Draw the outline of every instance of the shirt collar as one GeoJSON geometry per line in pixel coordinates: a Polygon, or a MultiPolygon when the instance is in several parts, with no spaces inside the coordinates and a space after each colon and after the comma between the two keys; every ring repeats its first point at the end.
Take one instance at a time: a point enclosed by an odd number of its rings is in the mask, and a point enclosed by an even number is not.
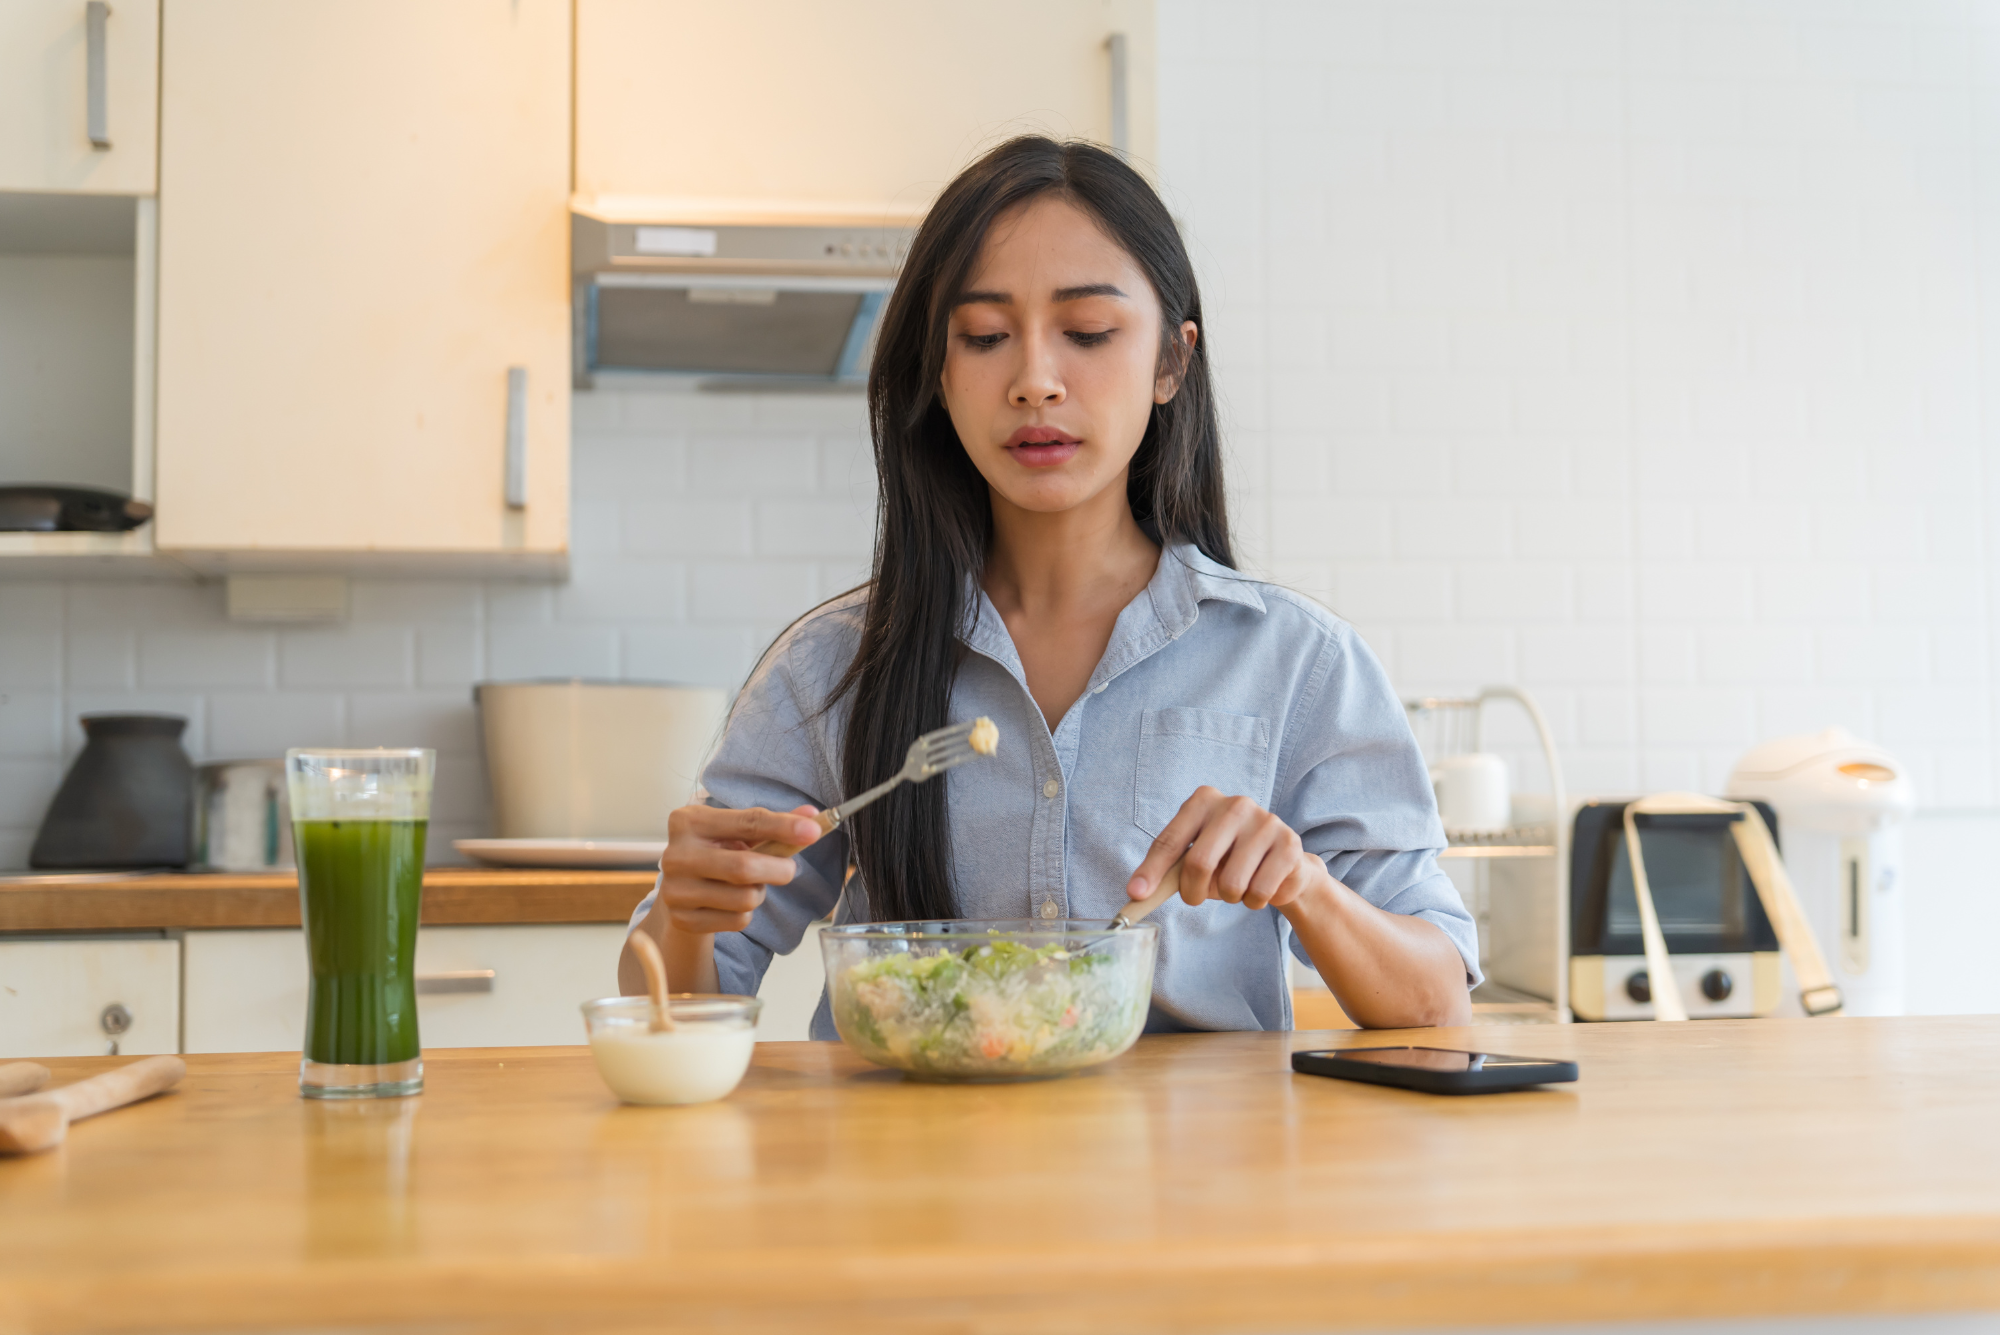
{"type": "Polygon", "coordinates": [[[1253,581],[1204,555],[1194,544],[1185,543],[1163,548],[1158,569],[1147,590],[1163,626],[1176,637],[1195,621],[1200,602],[1212,600],[1236,603],[1262,613],[1268,609],[1253,581]]]}
{"type": "MultiPolygon", "coordinates": [[[[1164,547],[1155,574],[1145,590],[1122,611],[1103,660],[1092,680],[1108,679],[1182,634],[1196,622],[1200,603],[1211,599],[1245,606],[1261,614],[1268,609],[1254,581],[1204,555],[1191,543],[1164,547]]],[[[975,577],[968,577],[965,594],[970,615],[961,637],[968,647],[998,661],[1019,677],[1021,670],[1017,652],[1005,625],[975,577]]]]}

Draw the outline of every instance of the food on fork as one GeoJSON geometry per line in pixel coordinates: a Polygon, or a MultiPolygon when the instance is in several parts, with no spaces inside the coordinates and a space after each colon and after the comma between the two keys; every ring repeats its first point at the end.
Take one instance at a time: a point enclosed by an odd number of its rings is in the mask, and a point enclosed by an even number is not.
{"type": "Polygon", "coordinates": [[[989,717],[981,716],[975,720],[967,740],[973,751],[981,755],[991,756],[996,753],[999,736],[997,727],[989,717]]]}

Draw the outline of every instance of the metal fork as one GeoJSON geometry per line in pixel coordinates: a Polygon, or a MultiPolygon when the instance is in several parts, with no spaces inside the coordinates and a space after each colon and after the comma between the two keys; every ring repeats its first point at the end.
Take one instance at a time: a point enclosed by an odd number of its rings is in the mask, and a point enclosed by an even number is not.
{"type": "Polygon", "coordinates": [[[1164,873],[1158,886],[1144,899],[1126,904],[1110,921],[1107,927],[1100,930],[1105,933],[1070,953],[1074,956],[1086,954],[1114,934],[1127,929],[1140,921],[1165,902],[1179,894],[1185,854],[1164,873]]]}
{"type": "MultiPolygon", "coordinates": [[[[820,813],[815,817],[823,837],[838,828],[845,820],[905,782],[922,782],[980,755],[971,745],[971,733],[983,718],[941,729],[920,736],[909,748],[903,768],[888,780],[820,813]]],[[[755,847],[754,852],[782,857],[791,857],[806,846],[770,841],[755,847]]]]}

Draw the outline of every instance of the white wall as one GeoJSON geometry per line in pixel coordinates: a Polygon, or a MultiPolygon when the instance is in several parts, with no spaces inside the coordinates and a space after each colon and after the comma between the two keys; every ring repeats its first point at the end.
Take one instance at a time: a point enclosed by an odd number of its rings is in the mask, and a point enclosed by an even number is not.
{"type": "Polygon", "coordinates": [[[1165,0],[1163,171],[1203,255],[1238,458],[1239,509],[1256,558],[1356,620],[1408,690],[1525,681],[1559,722],[1572,775],[1585,790],[1718,786],[1746,744],[1838,720],[1898,751],[1930,802],[1959,807],[1993,802],[1990,448],[1980,389],[1996,365],[1980,338],[1993,313],[1980,241],[2000,218],[1986,191],[2000,137],[2000,38],[1966,18],[2000,8],[1901,0],[1867,3],[1427,2],[1225,6],[1165,0]]]}
{"type": "Polygon", "coordinates": [[[2000,220],[2000,6],[1941,0],[1343,0],[1258,5],[1161,0],[1162,176],[1198,250],[1231,431],[1237,516],[1252,560],[1356,621],[1406,693],[1457,692],[1491,681],[1524,684],[1552,716],[1573,794],[1721,787],[1736,756],[1760,738],[1843,723],[1907,762],[1928,812],[1910,833],[1914,1005],[1921,1009],[2000,1009],[2000,986],[1953,945],[2000,934],[2000,875],[1982,850],[1995,841],[1996,467],[1983,387],[2000,367],[1991,237],[2000,220]]]}
{"type": "MultiPolygon", "coordinates": [[[[1907,759],[1928,810],[1910,835],[1914,1007],[2000,1010],[1975,944],[2000,937],[2000,883],[1983,852],[2000,834],[1993,739],[1996,474],[1982,386],[1992,373],[1994,183],[2000,7],[1921,0],[1400,0],[1254,4],[1161,0],[1162,177],[1198,251],[1228,418],[1238,520],[1251,562],[1322,597],[1362,627],[1407,693],[1520,682],[1553,714],[1573,792],[1719,786],[1736,754],[1763,736],[1843,722],[1907,759]]],[[[87,708],[165,707],[192,715],[190,750],[210,758],[320,741],[412,741],[440,746],[439,840],[479,829],[485,813],[467,688],[478,678],[569,673],[731,683],[787,617],[859,577],[872,495],[858,399],[692,396],[620,388],[576,401],[576,578],[563,589],[453,583],[357,585],[353,622],[337,631],[247,630],[222,621],[219,589],[89,584],[0,586],[0,865],[19,863],[87,708]]]]}

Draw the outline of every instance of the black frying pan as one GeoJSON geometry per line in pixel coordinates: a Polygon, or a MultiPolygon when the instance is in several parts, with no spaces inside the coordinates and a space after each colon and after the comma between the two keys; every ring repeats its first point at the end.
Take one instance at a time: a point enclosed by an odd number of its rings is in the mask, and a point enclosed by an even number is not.
{"type": "Polygon", "coordinates": [[[117,532],[135,528],[152,518],[152,506],[112,491],[95,488],[36,484],[32,485],[0,485],[0,531],[86,531],[117,532]]]}

